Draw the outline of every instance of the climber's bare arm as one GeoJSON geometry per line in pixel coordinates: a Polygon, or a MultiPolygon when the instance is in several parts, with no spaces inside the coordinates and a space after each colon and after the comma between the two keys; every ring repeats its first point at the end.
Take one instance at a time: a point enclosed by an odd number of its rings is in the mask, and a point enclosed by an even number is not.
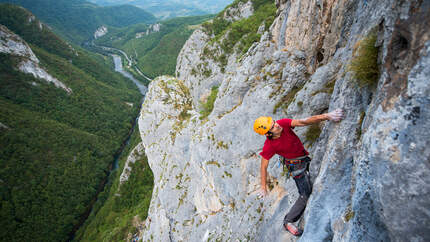
{"type": "Polygon", "coordinates": [[[267,169],[269,161],[270,160],[267,160],[262,157],[261,160],[260,174],[261,176],[261,187],[264,189],[266,189],[267,169]]]}
{"type": "Polygon", "coordinates": [[[292,128],[293,127],[297,127],[309,125],[321,122],[321,121],[330,120],[337,122],[341,120],[343,117],[343,111],[340,109],[336,109],[336,110],[329,113],[327,113],[319,115],[312,116],[305,119],[293,119],[291,123],[292,128]]]}
{"type": "Polygon", "coordinates": [[[265,196],[267,195],[266,181],[267,177],[267,169],[269,161],[270,160],[267,160],[262,157],[261,160],[260,174],[261,176],[261,186],[259,190],[259,194],[264,197],[265,196]]]}
{"type": "Polygon", "coordinates": [[[321,122],[321,121],[328,120],[328,118],[326,114],[320,114],[322,115],[317,115],[309,117],[305,119],[293,119],[291,122],[291,126],[293,127],[297,127],[309,125],[321,122]]]}

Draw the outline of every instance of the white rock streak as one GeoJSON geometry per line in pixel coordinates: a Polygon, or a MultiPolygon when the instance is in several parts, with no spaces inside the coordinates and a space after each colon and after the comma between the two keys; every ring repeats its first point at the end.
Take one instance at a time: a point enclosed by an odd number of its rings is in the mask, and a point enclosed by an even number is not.
{"type": "Polygon", "coordinates": [[[9,129],[9,127],[1,123],[0,124],[0,128],[9,129]]]}
{"type": "Polygon", "coordinates": [[[72,91],[71,89],[67,87],[67,86],[57,79],[53,77],[43,69],[39,67],[37,63],[29,60],[25,61],[24,61],[19,64],[19,70],[20,70],[25,73],[32,74],[34,77],[42,79],[48,82],[52,82],[56,87],[61,88],[65,90],[69,93],[73,92],[72,91]]]}
{"type": "Polygon", "coordinates": [[[103,26],[100,27],[95,31],[94,36],[95,39],[99,38],[107,34],[108,32],[108,31],[107,27],[103,26]]]}
{"type": "Polygon", "coordinates": [[[122,184],[128,180],[129,176],[131,173],[132,169],[130,165],[132,163],[134,164],[138,158],[139,159],[142,156],[144,152],[144,148],[143,143],[139,143],[130,153],[130,154],[128,157],[123,170],[120,177],[120,184],[122,184]]]}
{"type": "MultiPolygon", "coordinates": [[[[17,68],[21,71],[25,73],[32,74],[36,78],[42,79],[48,82],[53,83],[56,87],[61,88],[71,94],[72,90],[59,80],[52,76],[39,66],[39,62],[40,62],[31,49],[22,38],[12,32],[4,26],[0,24],[0,52],[16,56],[22,57],[23,60],[18,64],[17,68]]],[[[30,17],[29,21],[32,19],[30,17]]]]}

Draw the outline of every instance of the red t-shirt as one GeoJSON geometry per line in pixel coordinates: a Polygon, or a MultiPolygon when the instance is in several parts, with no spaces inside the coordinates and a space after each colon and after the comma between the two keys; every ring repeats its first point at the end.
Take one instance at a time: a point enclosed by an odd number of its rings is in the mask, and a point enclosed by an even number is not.
{"type": "Polygon", "coordinates": [[[303,156],[309,154],[305,149],[302,143],[295,133],[294,133],[292,129],[291,124],[292,119],[283,119],[276,121],[283,129],[280,137],[276,139],[270,139],[266,138],[262,152],[260,154],[263,158],[268,160],[276,154],[280,155],[286,158],[291,159],[303,156]]]}

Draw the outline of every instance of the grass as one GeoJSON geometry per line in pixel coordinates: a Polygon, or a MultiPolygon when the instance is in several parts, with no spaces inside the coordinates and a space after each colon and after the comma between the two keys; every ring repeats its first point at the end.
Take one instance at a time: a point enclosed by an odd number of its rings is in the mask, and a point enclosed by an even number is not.
{"type": "Polygon", "coordinates": [[[217,149],[223,148],[224,149],[228,149],[228,144],[224,143],[223,141],[219,141],[217,144],[217,149]]]}
{"type": "Polygon", "coordinates": [[[302,85],[293,87],[290,92],[289,92],[281,98],[275,106],[273,110],[273,113],[276,114],[276,113],[279,108],[286,109],[287,109],[290,104],[295,100],[295,95],[303,88],[304,84],[302,85]]]}
{"type": "Polygon", "coordinates": [[[268,29],[273,21],[276,12],[276,8],[272,2],[269,2],[262,5],[260,5],[253,15],[248,18],[244,19],[234,22],[231,26],[231,30],[228,34],[226,38],[221,44],[221,48],[227,53],[239,42],[238,51],[242,54],[246,53],[253,43],[258,41],[260,39],[261,35],[257,33],[258,28],[264,21],[265,29],[268,29]]]}
{"type": "Polygon", "coordinates": [[[201,102],[202,109],[200,112],[201,115],[200,118],[202,120],[208,117],[209,115],[212,111],[214,107],[214,103],[216,99],[218,92],[219,87],[217,86],[213,86],[215,87],[212,87],[210,96],[207,98],[206,102],[202,103],[201,102]]]}
{"type": "Polygon", "coordinates": [[[305,132],[305,137],[306,141],[308,141],[311,145],[318,139],[320,135],[322,130],[318,124],[312,124],[308,129],[306,133],[305,132]]]}
{"type": "MultiPolygon", "coordinates": [[[[252,2],[255,10],[253,15],[247,18],[239,20],[235,22],[230,22],[224,19],[223,17],[225,10],[215,17],[212,22],[206,22],[203,24],[204,30],[207,34],[215,36],[209,43],[220,42],[220,46],[224,53],[231,54],[235,47],[238,43],[236,51],[242,54],[246,53],[253,43],[258,41],[260,39],[261,35],[257,33],[259,27],[264,23],[266,31],[273,22],[276,14],[276,7],[273,1],[263,0],[253,0],[252,2]],[[225,37],[222,41],[223,35],[225,37]]],[[[235,7],[240,1],[235,1],[230,7],[235,7]]],[[[223,61],[222,57],[219,61],[223,61]]]]}
{"type": "Polygon", "coordinates": [[[371,33],[366,37],[358,42],[354,48],[353,57],[348,69],[353,72],[359,86],[361,87],[372,86],[376,84],[380,74],[379,71],[379,67],[377,62],[378,56],[379,48],[375,46],[376,41],[377,37],[375,33],[371,33]]]}
{"type": "Polygon", "coordinates": [[[230,177],[228,178],[232,178],[232,174],[227,172],[228,171],[224,171],[225,176],[230,177]]]}
{"type": "Polygon", "coordinates": [[[365,114],[365,112],[361,112],[359,121],[358,126],[356,130],[356,138],[359,139],[361,138],[362,133],[362,129],[361,127],[364,120],[365,114]]]}
{"type": "Polygon", "coordinates": [[[322,89],[314,92],[310,95],[314,96],[319,93],[327,93],[331,95],[333,93],[335,84],[336,82],[336,78],[333,78],[333,79],[326,83],[322,89]]]}
{"type": "Polygon", "coordinates": [[[356,212],[352,211],[349,207],[348,210],[346,212],[344,217],[346,222],[348,222],[354,217],[355,213],[356,212]]]}
{"type": "Polygon", "coordinates": [[[189,112],[192,108],[191,94],[187,86],[181,80],[173,79],[167,80],[169,81],[161,80],[159,83],[161,89],[167,94],[163,101],[166,104],[171,104],[177,110],[181,111],[178,116],[174,126],[170,133],[172,142],[174,143],[176,138],[177,133],[178,133],[185,127],[191,116],[189,112]],[[183,101],[178,101],[171,95],[171,91],[174,91],[182,97],[184,98],[183,101]],[[168,84],[172,85],[176,85],[177,89],[172,89],[167,86],[168,84]]]}
{"type": "Polygon", "coordinates": [[[218,167],[219,168],[222,166],[216,161],[209,161],[205,163],[207,164],[205,165],[214,165],[218,167]]]}

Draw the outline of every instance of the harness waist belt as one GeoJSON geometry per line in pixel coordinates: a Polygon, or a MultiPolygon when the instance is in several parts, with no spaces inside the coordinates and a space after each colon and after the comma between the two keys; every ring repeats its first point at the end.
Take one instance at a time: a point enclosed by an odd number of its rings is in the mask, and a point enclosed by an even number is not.
{"type": "Polygon", "coordinates": [[[309,158],[309,160],[311,159],[307,156],[302,156],[304,157],[300,157],[293,159],[284,158],[285,163],[286,165],[291,164],[300,164],[300,163],[308,161],[309,158]]]}

